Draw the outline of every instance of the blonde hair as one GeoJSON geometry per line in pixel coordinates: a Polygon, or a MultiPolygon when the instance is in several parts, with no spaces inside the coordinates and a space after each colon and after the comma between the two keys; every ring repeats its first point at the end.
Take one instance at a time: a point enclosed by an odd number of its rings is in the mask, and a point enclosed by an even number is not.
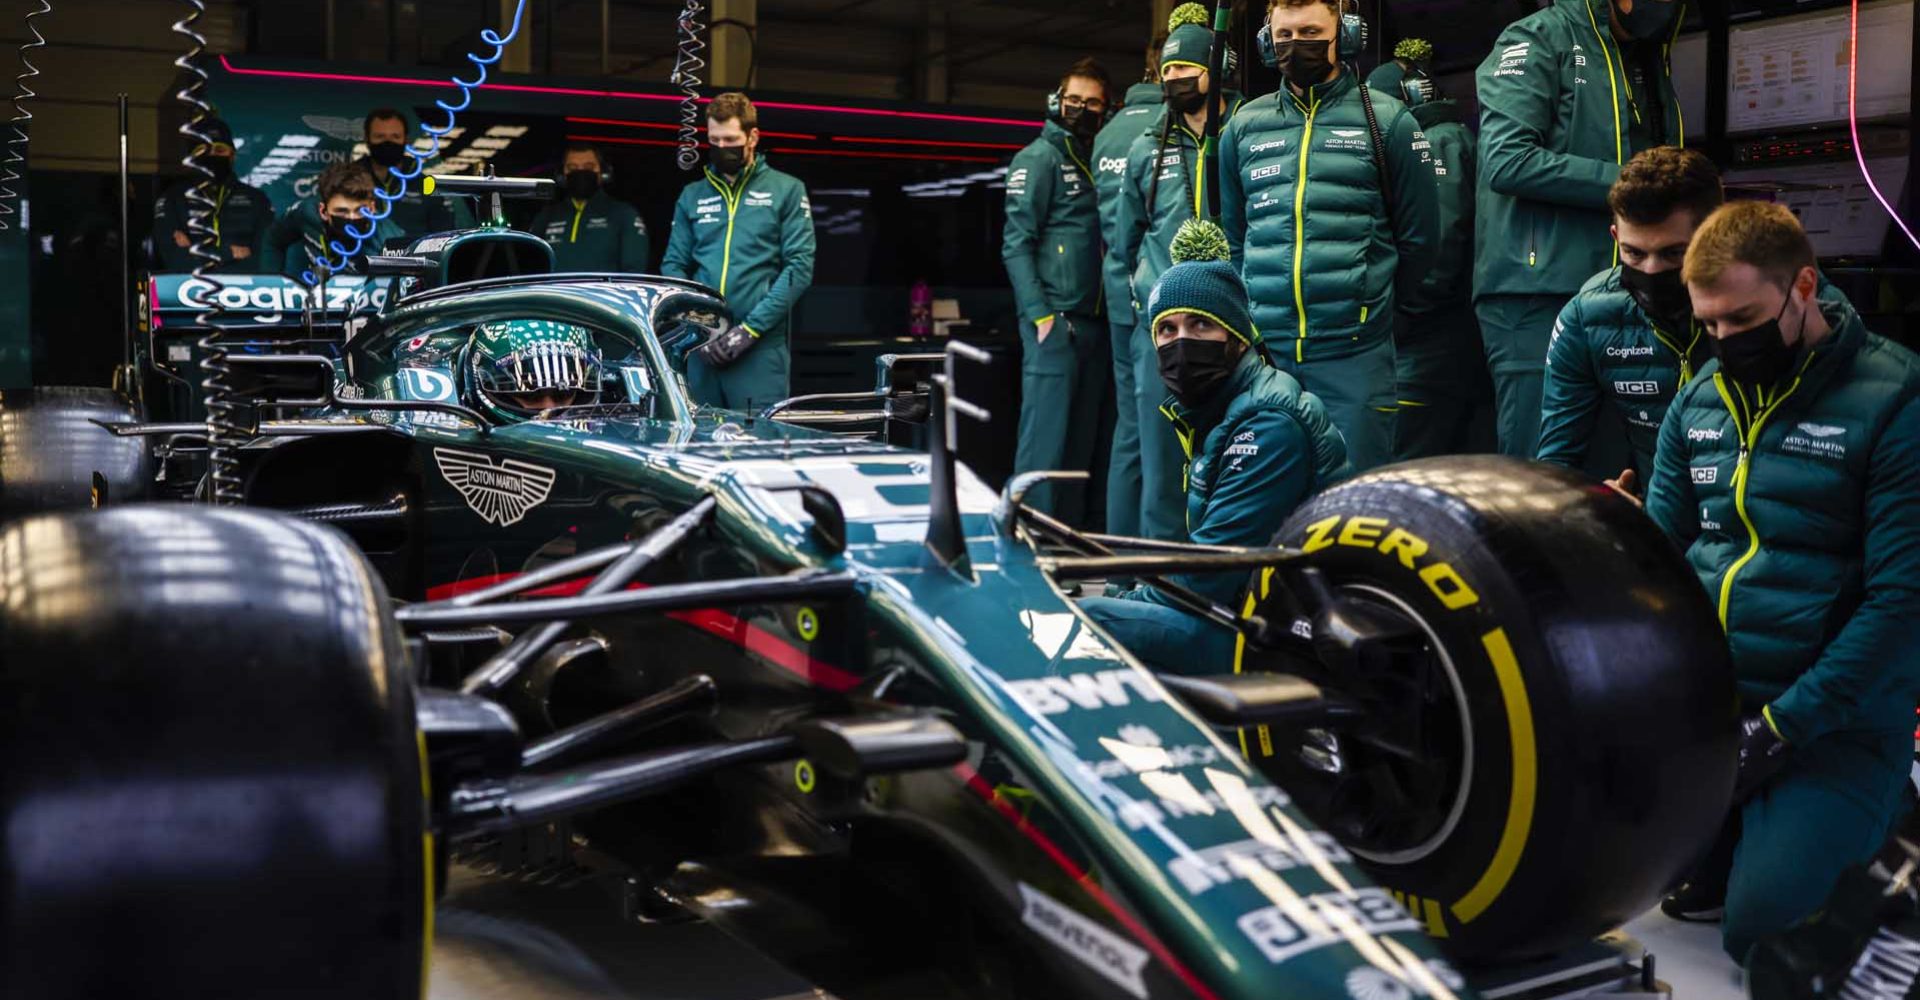
{"type": "Polygon", "coordinates": [[[1686,255],[1682,275],[1685,282],[1709,287],[1718,283],[1733,265],[1744,264],[1757,268],[1768,281],[1783,289],[1791,287],[1803,269],[1816,266],[1815,252],[1798,218],[1786,206],[1760,201],[1736,201],[1727,204],[1712,213],[1695,233],[1686,255]]]}

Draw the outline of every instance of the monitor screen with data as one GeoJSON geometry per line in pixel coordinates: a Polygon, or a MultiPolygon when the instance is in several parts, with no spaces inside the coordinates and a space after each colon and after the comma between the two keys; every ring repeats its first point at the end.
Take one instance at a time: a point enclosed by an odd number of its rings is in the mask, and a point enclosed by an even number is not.
{"type": "MultiPolygon", "coordinates": [[[[1848,119],[1849,71],[1852,57],[1850,12],[1845,8],[1745,24],[1731,28],[1728,79],[1728,131],[1733,134],[1756,134],[1835,125],[1848,119]]],[[[1914,0],[1878,0],[1860,5],[1859,119],[1869,121],[1908,115],[1911,105],[1911,72],[1914,0]]]]}

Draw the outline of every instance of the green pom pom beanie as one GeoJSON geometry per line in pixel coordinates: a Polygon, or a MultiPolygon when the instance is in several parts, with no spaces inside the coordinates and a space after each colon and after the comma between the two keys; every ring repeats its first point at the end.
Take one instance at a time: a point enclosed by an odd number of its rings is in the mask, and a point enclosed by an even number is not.
{"type": "Polygon", "coordinates": [[[1167,314],[1192,313],[1205,316],[1250,347],[1259,345],[1261,338],[1252,321],[1247,293],[1240,275],[1231,262],[1228,238],[1215,222],[1194,218],[1183,225],[1170,244],[1174,265],[1166,271],[1152,289],[1147,306],[1153,330],[1167,314]]]}
{"type": "Polygon", "coordinates": [[[1184,64],[1207,69],[1213,39],[1210,11],[1200,3],[1188,2],[1177,6],[1170,15],[1168,26],[1168,38],[1162,50],[1161,67],[1162,73],[1170,66],[1184,64]]]}

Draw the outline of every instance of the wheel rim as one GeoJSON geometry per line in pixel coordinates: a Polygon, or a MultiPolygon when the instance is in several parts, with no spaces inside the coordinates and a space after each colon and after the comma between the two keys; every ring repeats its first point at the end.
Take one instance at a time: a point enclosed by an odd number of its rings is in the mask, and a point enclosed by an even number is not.
{"type": "MultiPolygon", "coordinates": [[[[1415,676],[1425,673],[1430,685],[1423,692],[1418,684],[1410,685],[1415,695],[1431,694],[1431,679],[1444,679],[1442,699],[1453,707],[1452,713],[1430,711],[1430,696],[1393,714],[1418,713],[1422,720],[1418,748],[1424,764],[1417,766],[1361,737],[1335,736],[1340,772],[1327,778],[1331,785],[1325,804],[1326,824],[1340,834],[1344,846],[1357,857],[1381,865],[1406,865],[1420,861],[1439,849],[1454,833],[1466,809],[1474,772],[1473,729],[1465,691],[1451,655],[1422,615],[1405,602],[1383,589],[1365,584],[1345,584],[1340,590],[1400,616],[1419,629],[1426,641],[1415,676]],[[1381,827],[1380,781],[1391,780],[1403,792],[1412,792],[1421,802],[1413,808],[1394,803],[1393,821],[1381,827]]],[[[1308,760],[1308,767],[1326,773],[1308,760]]]]}

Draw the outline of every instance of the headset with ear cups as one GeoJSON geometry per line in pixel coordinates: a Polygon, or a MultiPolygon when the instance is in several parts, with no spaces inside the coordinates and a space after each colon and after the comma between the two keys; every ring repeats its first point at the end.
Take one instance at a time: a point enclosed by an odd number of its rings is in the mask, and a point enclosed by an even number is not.
{"type": "MultiPolygon", "coordinates": [[[[1364,18],[1356,13],[1342,13],[1337,48],[1337,58],[1342,62],[1351,62],[1357,59],[1364,53],[1369,37],[1369,28],[1364,18]]],[[[1273,38],[1271,22],[1267,21],[1257,34],[1257,44],[1263,65],[1271,69],[1277,69],[1279,64],[1277,52],[1273,38]]]]}

